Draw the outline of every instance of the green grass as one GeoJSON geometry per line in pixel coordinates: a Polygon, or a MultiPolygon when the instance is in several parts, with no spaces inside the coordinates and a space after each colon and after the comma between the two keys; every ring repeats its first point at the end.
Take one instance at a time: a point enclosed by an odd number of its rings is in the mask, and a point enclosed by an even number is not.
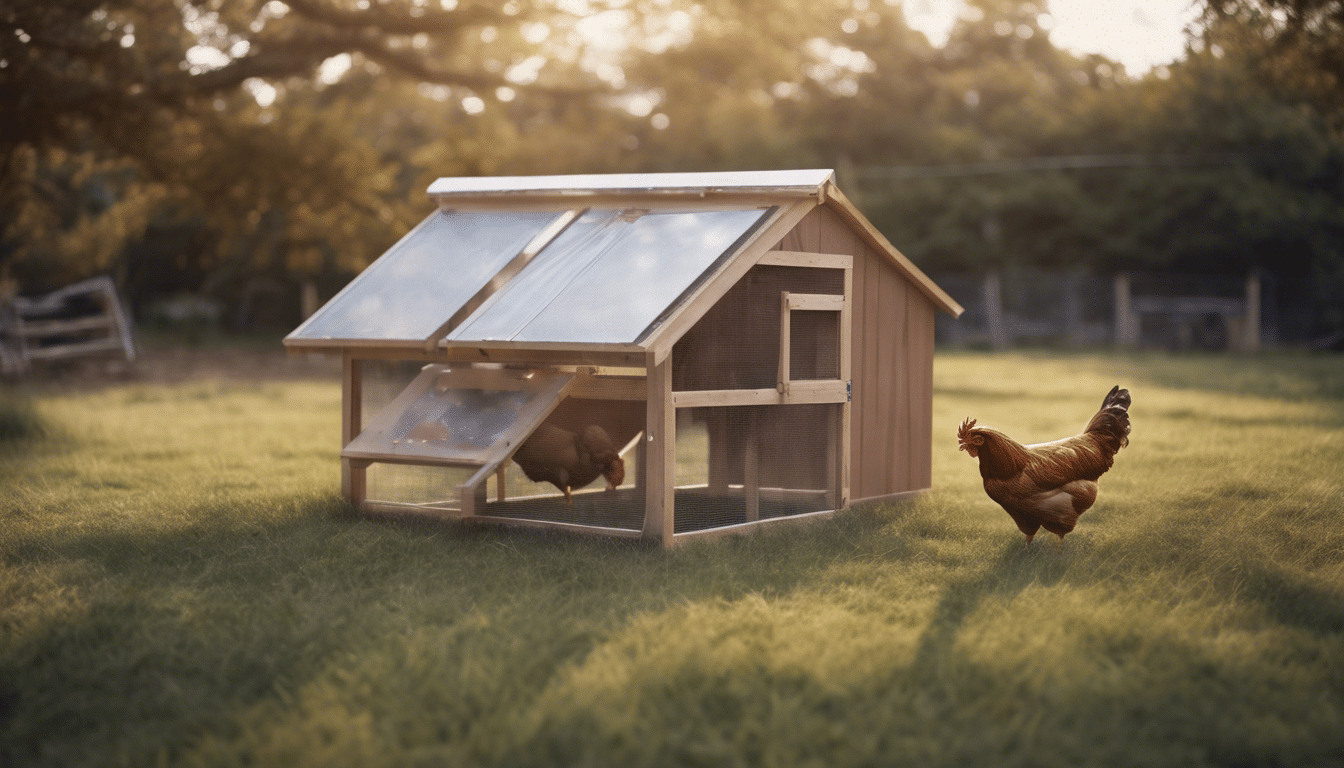
{"type": "Polygon", "coordinates": [[[24,431],[0,442],[0,763],[8,765],[596,765],[1344,765],[1344,361],[1286,353],[1253,357],[940,355],[935,374],[934,491],[910,504],[861,507],[807,528],[696,544],[671,551],[566,535],[370,521],[352,515],[336,495],[339,385],[322,382],[121,387],[90,394],[35,395],[24,431]],[[1060,550],[1050,536],[1027,551],[1009,517],[983,495],[974,461],[956,451],[955,426],[968,415],[1031,443],[1075,433],[1115,382],[1134,393],[1132,442],[1102,482],[1100,499],[1060,550]]]}

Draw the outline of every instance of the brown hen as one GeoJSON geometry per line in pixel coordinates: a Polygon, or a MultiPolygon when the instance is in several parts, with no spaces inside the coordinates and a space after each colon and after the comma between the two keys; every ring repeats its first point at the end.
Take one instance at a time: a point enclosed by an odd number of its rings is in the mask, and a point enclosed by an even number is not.
{"type": "Polygon", "coordinates": [[[598,425],[587,426],[579,434],[548,424],[542,424],[515,453],[514,458],[528,478],[534,482],[550,482],[563,492],[567,503],[572,503],[572,490],[584,487],[603,474],[608,481],[608,490],[613,490],[624,481],[624,462],[606,431],[598,425]]]}
{"type": "Polygon", "coordinates": [[[1128,443],[1130,424],[1128,411],[1131,401],[1129,392],[1116,386],[1110,391],[1082,434],[1053,442],[1023,446],[1001,432],[987,427],[976,427],[976,420],[966,419],[958,430],[959,449],[978,459],[986,493],[1004,508],[1027,538],[1027,547],[1040,527],[1059,536],[1062,548],[1064,535],[1073,530],[1080,515],[1096,501],[1099,477],[1112,467],[1115,454],[1128,443]]]}

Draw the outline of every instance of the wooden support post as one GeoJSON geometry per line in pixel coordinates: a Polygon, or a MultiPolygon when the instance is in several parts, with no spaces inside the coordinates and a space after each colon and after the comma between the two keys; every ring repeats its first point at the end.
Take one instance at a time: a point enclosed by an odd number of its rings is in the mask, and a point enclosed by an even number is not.
{"type": "Polygon", "coordinates": [[[841,406],[841,419],[839,439],[839,497],[835,508],[841,508],[848,504],[850,494],[851,472],[852,408],[852,343],[854,287],[854,272],[852,264],[844,270],[844,305],[840,317],[840,378],[846,382],[847,392],[846,402],[841,406]]]}
{"type": "MultiPolygon", "coordinates": [[[[362,432],[362,382],[361,361],[353,356],[347,351],[343,358],[342,389],[342,426],[341,445],[343,450],[362,432]]],[[[341,458],[341,484],[343,496],[352,504],[357,505],[364,500],[368,462],[341,458]]]]}
{"type": "Polygon", "coordinates": [[[507,462],[500,464],[496,471],[496,480],[497,492],[496,497],[498,502],[502,502],[506,501],[506,472],[507,462]]]}
{"type": "Polygon", "coordinates": [[[1010,341],[1005,319],[1002,302],[1001,280],[997,271],[991,270],[985,274],[982,289],[982,294],[985,311],[985,315],[992,348],[996,350],[1005,350],[1009,345],[1010,341]]]}
{"type": "Polygon", "coordinates": [[[301,291],[300,295],[301,307],[301,316],[305,320],[312,316],[320,308],[318,291],[316,283],[312,280],[304,280],[301,284],[301,291]]]}
{"type": "Polygon", "coordinates": [[[840,420],[837,416],[837,410],[834,406],[826,407],[824,433],[826,442],[824,451],[825,457],[825,484],[827,509],[837,509],[842,505],[839,501],[840,494],[838,490],[840,483],[840,420]]]}
{"type": "Polygon", "coordinates": [[[1115,327],[1114,331],[1116,345],[1124,347],[1135,346],[1138,341],[1138,323],[1133,311],[1131,301],[1131,287],[1129,274],[1119,273],[1115,276],[1114,283],[1115,327]]]}
{"type": "Polygon", "coordinates": [[[1063,289],[1064,325],[1064,336],[1069,346],[1074,347],[1083,347],[1086,341],[1083,330],[1082,303],[1081,291],[1082,283],[1082,277],[1077,271],[1066,274],[1062,282],[1063,289]]]}
{"type": "Polygon", "coordinates": [[[748,426],[744,455],[744,481],[743,485],[746,520],[751,523],[759,520],[760,493],[759,488],[759,447],[760,438],[758,432],[760,427],[759,420],[754,412],[747,420],[748,426]]]}
{"type": "Polygon", "coordinates": [[[475,486],[465,484],[458,487],[460,498],[460,514],[464,517],[470,517],[481,514],[483,508],[488,500],[486,482],[483,477],[475,486]]]}
{"type": "Polygon", "coordinates": [[[706,429],[708,444],[708,486],[715,495],[726,495],[729,483],[728,448],[729,434],[726,409],[719,408],[708,412],[706,420],[706,429]]]}
{"type": "Polygon", "coordinates": [[[1247,275],[1245,286],[1245,313],[1243,350],[1247,352],[1254,352],[1259,351],[1261,343],[1261,280],[1258,272],[1253,271],[1247,275]]]}
{"type": "Polygon", "coordinates": [[[788,396],[790,387],[791,321],[789,298],[791,294],[787,291],[781,292],[780,345],[778,360],[777,390],[781,395],[788,396]]]}
{"type": "Polygon", "coordinates": [[[675,413],[672,403],[671,377],[672,359],[671,352],[660,364],[650,352],[647,361],[647,371],[645,487],[645,518],[642,534],[645,539],[658,542],[665,547],[671,545],[673,540],[676,467],[676,442],[675,413]]]}

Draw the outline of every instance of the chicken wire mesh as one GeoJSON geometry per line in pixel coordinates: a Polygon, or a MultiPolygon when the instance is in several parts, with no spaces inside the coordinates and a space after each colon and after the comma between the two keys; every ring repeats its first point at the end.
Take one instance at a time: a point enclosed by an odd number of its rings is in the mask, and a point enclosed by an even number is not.
{"type": "MultiPolygon", "coordinates": [[[[674,503],[674,532],[681,533],[838,508],[842,403],[681,408],[677,413],[677,464],[674,503]]],[[[783,318],[782,293],[844,295],[844,270],[766,265],[753,267],[677,344],[673,353],[673,390],[680,391],[775,389],[779,380],[783,318]]],[[[789,312],[789,380],[840,379],[840,315],[833,311],[794,310],[789,312]]]]}
{"type": "Polygon", "coordinates": [[[360,394],[361,432],[369,425],[371,421],[405,389],[425,367],[424,362],[395,360],[363,360],[359,362],[361,381],[360,394]]]}
{"type": "MultiPolygon", "coordinates": [[[[774,388],[778,381],[782,318],[781,293],[843,295],[844,270],[764,265],[753,267],[673,348],[673,389],[679,391],[774,388]]],[[[839,318],[837,312],[797,311],[790,312],[790,379],[837,378],[839,374],[839,318]]]]}
{"type": "Polygon", "coordinates": [[[474,474],[475,469],[405,464],[373,463],[366,469],[366,502],[375,505],[413,508],[417,507],[442,511],[454,511],[461,509],[461,495],[458,488],[474,474]]]}
{"type": "Polygon", "coordinates": [[[839,462],[838,447],[842,405],[836,404],[717,407],[683,409],[678,413],[676,451],[677,457],[674,532],[681,533],[838,508],[839,462]]]}
{"type": "MultiPolygon", "coordinates": [[[[499,492],[499,476],[495,475],[477,514],[482,516],[639,531],[642,527],[644,516],[644,496],[641,486],[640,445],[645,423],[645,405],[644,401],[565,398],[543,422],[543,427],[553,427],[575,437],[589,427],[598,426],[609,440],[611,448],[622,456],[624,478],[615,490],[607,490],[608,479],[600,474],[588,485],[575,489],[568,503],[558,487],[549,482],[530,480],[516,458],[503,465],[503,497],[499,492]]],[[[569,458],[554,457],[552,463],[567,464],[569,458]]],[[[567,466],[568,471],[577,471],[575,467],[567,466]]]]}

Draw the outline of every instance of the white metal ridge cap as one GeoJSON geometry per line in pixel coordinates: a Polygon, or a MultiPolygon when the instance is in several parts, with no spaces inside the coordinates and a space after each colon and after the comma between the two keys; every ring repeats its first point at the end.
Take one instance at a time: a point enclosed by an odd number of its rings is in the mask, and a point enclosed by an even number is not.
{"type": "Polygon", "coordinates": [[[430,197],[547,194],[552,195],[581,195],[622,192],[633,193],[655,193],[762,192],[805,196],[818,194],[835,173],[829,169],[807,169],[801,170],[739,171],[735,172],[603,174],[536,176],[467,177],[441,177],[431,184],[427,192],[430,197]]]}

